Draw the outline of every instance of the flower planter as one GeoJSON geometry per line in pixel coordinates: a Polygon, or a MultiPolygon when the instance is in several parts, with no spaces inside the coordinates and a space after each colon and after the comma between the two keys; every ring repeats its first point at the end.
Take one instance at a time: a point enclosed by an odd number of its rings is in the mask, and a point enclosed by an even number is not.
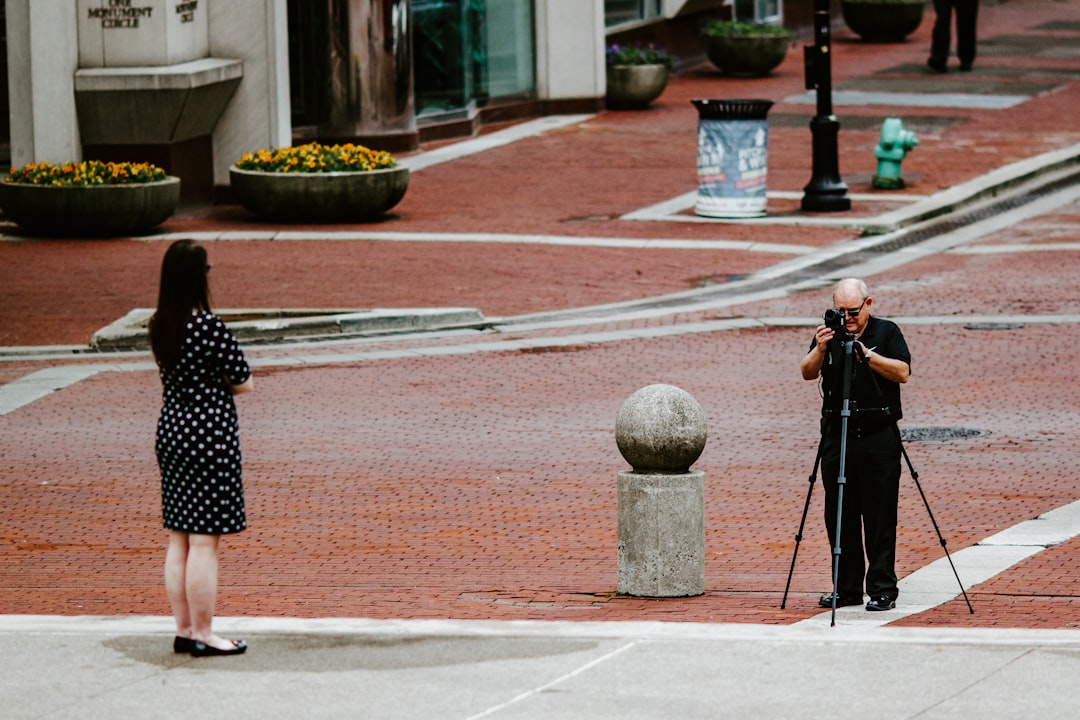
{"type": "Polygon", "coordinates": [[[607,67],[606,78],[607,87],[606,96],[606,104],[610,109],[643,109],[662,94],[668,82],[669,76],[669,69],[664,64],[644,64],[642,65],[613,65],[607,67]]]}
{"type": "Polygon", "coordinates": [[[792,36],[788,33],[765,34],[760,33],[751,35],[705,35],[704,40],[706,55],[713,64],[726,74],[738,77],[759,77],[767,75],[785,59],[792,36]]]}
{"type": "Polygon", "coordinates": [[[316,223],[359,222],[375,220],[397,205],[404,195],[408,186],[409,170],[403,166],[366,171],[309,173],[295,172],[283,173],[245,170],[232,166],[229,171],[233,195],[243,207],[266,219],[282,222],[312,222],[316,223]]]}
{"type": "Polygon", "coordinates": [[[841,7],[843,19],[850,30],[867,42],[901,42],[918,28],[922,21],[924,10],[924,0],[842,0],[841,7]]]}
{"type": "Polygon", "coordinates": [[[165,180],[146,183],[106,185],[67,185],[61,186],[0,182],[0,207],[8,219],[34,234],[75,237],[109,237],[142,235],[163,222],[174,213],[180,199],[180,178],[170,177],[165,180]]]}

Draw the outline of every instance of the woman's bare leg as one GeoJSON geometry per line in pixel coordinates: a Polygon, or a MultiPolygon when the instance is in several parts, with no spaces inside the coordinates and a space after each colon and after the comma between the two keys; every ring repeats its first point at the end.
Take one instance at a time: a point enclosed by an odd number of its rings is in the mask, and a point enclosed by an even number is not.
{"type": "Polygon", "coordinates": [[[232,642],[213,634],[212,624],[216,599],[218,572],[218,546],[219,536],[211,535],[192,534],[188,536],[189,546],[186,573],[186,595],[190,612],[193,638],[217,649],[227,650],[233,647],[232,642]]]}
{"type": "Polygon", "coordinates": [[[190,638],[192,633],[192,623],[186,588],[186,579],[189,547],[187,534],[176,530],[169,530],[169,541],[165,563],[165,577],[166,591],[173,613],[176,624],[176,634],[181,637],[190,638]]]}

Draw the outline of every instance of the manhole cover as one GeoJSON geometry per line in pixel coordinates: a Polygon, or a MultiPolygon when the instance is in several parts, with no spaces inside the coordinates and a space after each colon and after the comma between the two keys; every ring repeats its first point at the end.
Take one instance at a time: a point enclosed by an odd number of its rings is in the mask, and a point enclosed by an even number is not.
{"type": "Polygon", "coordinates": [[[901,429],[901,438],[906,442],[933,441],[943,441],[959,439],[965,439],[984,436],[989,433],[984,430],[961,428],[937,427],[916,427],[901,429]]]}

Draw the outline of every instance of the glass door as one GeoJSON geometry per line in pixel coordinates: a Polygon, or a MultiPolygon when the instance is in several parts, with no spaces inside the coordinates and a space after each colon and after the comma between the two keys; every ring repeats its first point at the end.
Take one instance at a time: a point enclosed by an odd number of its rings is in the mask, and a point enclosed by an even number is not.
{"type": "Polygon", "coordinates": [[[413,0],[415,97],[418,117],[461,116],[494,98],[528,96],[535,94],[535,49],[532,0],[413,0]]]}
{"type": "Polygon", "coordinates": [[[412,0],[414,28],[414,73],[417,116],[442,113],[463,108],[477,96],[484,72],[485,59],[482,48],[477,48],[475,29],[483,24],[484,0],[412,0]]]}

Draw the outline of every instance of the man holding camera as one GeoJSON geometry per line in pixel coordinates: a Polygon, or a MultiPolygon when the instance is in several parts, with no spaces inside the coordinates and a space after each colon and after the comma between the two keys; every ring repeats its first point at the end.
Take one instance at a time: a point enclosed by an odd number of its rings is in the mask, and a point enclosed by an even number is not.
{"type": "MultiPolygon", "coordinates": [[[[863,280],[849,277],[836,284],[832,295],[834,307],[825,312],[825,323],[817,327],[813,343],[799,366],[804,380],[822,379],[822,437],[819,451],[825,496],[825,520],[831,547],[835,548],[843,422],[845,369],[850,367],[845,475],[842,503],[840,550],[835,603],[837,607],[862,604],[865,573],[865,591],[870,597],[865,609],[875,611],[894,609],[898,593],[895,569],[897,511],[902,450],[896,423],[902,416],[900,387],[910,376],[910,353],[902,333],[896,323],[869,315],[873,301],[863,280]],[[864,563],[864,537],[868,568],[864,563]]],[[[819,598],[820,607],[832,608],[834,600],[832,592],[819,598]]]]}

